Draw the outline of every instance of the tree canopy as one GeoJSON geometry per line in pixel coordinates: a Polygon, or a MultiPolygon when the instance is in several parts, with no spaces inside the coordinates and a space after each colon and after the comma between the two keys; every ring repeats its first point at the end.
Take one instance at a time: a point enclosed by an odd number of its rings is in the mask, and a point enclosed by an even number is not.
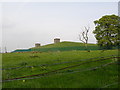
{"type": "Polygon", "coordinates": [[[120,17],[115,15],[106,15],[104,16],[98,20],[94,21],[95,26],[96,26],[94,31],[92,32],[94,33],[97,40],[97,42],[100,47],[106,48],[109,49],[107,48],[112,48],[114,46],[119,46],[120,44],[120,34],[119,36],[120,32],[120,17]]]}

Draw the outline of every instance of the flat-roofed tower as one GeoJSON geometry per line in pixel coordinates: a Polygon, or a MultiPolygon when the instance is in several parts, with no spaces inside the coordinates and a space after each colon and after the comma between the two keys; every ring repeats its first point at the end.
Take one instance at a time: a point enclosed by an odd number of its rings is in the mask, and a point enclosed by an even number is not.
{"type": "Polygon", "coordinates": [[[35,43],[35,47],[40,47],[41,46],[40,43],[35,43]]]}
{"type": "Polygon", "coordinates": [[[60,42],[60,38],[55,38],[54,41],[54,43],[59,43],[60,42]]]}

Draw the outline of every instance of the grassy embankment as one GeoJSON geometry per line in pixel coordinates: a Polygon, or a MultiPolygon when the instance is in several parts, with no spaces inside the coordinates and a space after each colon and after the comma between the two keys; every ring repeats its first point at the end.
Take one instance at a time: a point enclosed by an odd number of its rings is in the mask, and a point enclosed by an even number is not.
{"type": "MultiPolygon", "coordinates": [[[[25,76],[33,75],[51,72],[52,71],[67,67],[70,67],[70,68],[68,68],[60,70],[56,73],[51,73],[47,75],[43,76],[38,76],[41,78],[33,79],[21,78],[21,80],[15,80],[11,81],[3,82],[3,88],[99,88],[106,87],[106,86],[107,85],[111,85],[107,87],[112,88],[116,88],[119,86],[116,84],[118,81],[118,66],[115,64],[111,64],[104,67],[102,67],[100,66],[106,64],[113,62],[113,63],[117,62],[116,59],[111,59],[103,60],[98,57],[112,57],[112,55],[118,55],[118,51],[116,50],[109,50],[102,52],[101,50],[97,50],[91,51],[90,52],[77,50],[75,51],[68,51],[61,52],[61,51],[56,52],[52,52],[32,53],[11,53],[3,54],[3,69],[5,69],[6,70],[2,70],[3,74],[3,80],[8,79],[20,77],[25,76]],[[100,60],[102,61],[92,62],[94,60],[100,60]],[[14,67],[19,67],[21,68],[10,69],[14,67]],[[101,68],[95,69],[91,69],[96,67],[100,67],[101,68]],[[89,60],[89,63],[83,64],[82,63],[88,62],[89,60]],[[95,59],[90,59],[90,58],[94,58],[95,59]],[[73,66],[75,67],[71,67],[69,66],[73,66]],[[79,66],[74,66],[75,65],[77,65],[79,66]],[[82,64],[80,65],[77,64],[82,64]],[[22,81],[25,80],[24,82],[22,81]]],[[[47,46],[52,48],[52,45],[50,46],[51,45],[47,46]]],[[[31,77],[29,78],[33,78],[35,77],[31,77]]]]}
{"type": "MultiPolygon", "coordinates": [[[[31,48],[31,51],[39,51],[44,52],[53,51],[51,52],[56,51],[65,51],[78,50],[86,50],[86,48],[83,43],[73,42],[69,42],[65,41],[63,42],[62,42],[54,44],[50,44],[38,47],[31,48]]],[[[101,49],[95,44],[88,44],[88,50],[96,50],[101,49]]]]}

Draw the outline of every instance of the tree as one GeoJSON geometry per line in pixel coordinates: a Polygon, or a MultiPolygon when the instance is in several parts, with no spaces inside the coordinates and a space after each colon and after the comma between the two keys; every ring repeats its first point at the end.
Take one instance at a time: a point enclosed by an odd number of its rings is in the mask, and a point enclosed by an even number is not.
{"type": "Polygon", "coordinates": [[[94,31],[92,32],[94,33],[97,40],[98,45],[103,48],[105,49],[109,49],[113,47],[114,46],[119,46],[120,44],[120,35],[119,37],[120,31],[120,17],[115,15],[106,15],[104,16],[98,20],[94,21],[94,23],[96,26],[94,31]]]}
{"type": "Polygon", "coordinates": [[[79,35],[79,40],[83,42],[87,50],[88,38],[88,34],[90,27],[86,28],[88,27],[83,27],[86,29],[80,34],[79,35]]]}

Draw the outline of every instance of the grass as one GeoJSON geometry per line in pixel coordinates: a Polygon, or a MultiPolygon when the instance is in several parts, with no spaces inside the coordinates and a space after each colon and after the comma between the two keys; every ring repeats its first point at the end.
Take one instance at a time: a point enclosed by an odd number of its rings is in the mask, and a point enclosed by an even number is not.
{"type": "MultiPolygon", "coordinates": [[[[28,75],[32,75],[37,74],[49,72],[55,70],[69,66],[70,66],[83,63],[84,62],[91,61],[89,60],[85,60],[87,59],[95,57],[109,57],[112,55],[118,55],[118,51],[116,50],[107,50],[103,52],[100,51],[102,50],[97,50],[89,52],[85,51],[77,51],[51,52],[33,53],[27,52],[29,53],[11,53],[3,54],[3,68],[5,69],[15,67],[25,67],[23,68],[7,70],[3,70],[3,80],[6,79],[20,77],[28,75]],[[38,66],[36,65],[46,64],[48,64],[45,66],[38,66]],[[56,65],[51,65],[54,63],[60,63],[56,65]],[[26,68],[26,66],[33,66],[33,69],[32,67],[26,68]],[[70,62],[68,63],[62,63],[64,62],[70,62]],[[37,56],[35,57],[30,57],[32,56],[37,56]]],[[[103,87],[109,84],[111,84],[115,82],[117,82],[118,76],[118,69],[117,71],[118,66],[115,64],[110,65],[103,68],[100,68],[94,71],[95,70],[89,71],[77,72],[73,72],[77,70],[79,71],[82,70],[86,70],[87,68],[91,68],[95,67],[112,62],[113,62],[113,59],[108,59],[104,61],[94,62],[93,62],[85,64],[79,66],[66,69],[62,70],[55,74],[55,73],[48,75],[44,77],[41,77],[37,79],[28,79],[23,82],[23,80],[16,80],[8,82],[3,82],[3,88],[98,88],[103,87]]],[[[116,88],[119,86],[115,85],[111,85],[113,86],[109,86],[109,88],[116,88]]],[[[99,58],[95,59],[92,60],[99,60],[99,58]]]]}
{"type": "MultiPolygon", "coordinates": [[[[65,51],[80,50],[84,50],[82,51],[87,50],[91,50],[89,51],[94,50],[101,50],[103,49],[98,46],[99,45],[93,44],[87,44],[87,48],[85,47],[83,43],[73,42],[69,42],[66,41],[62,42],[53,44],[43,45],[44,46],[35,47],[27,49],[19,49],[12,52],[35,52],[33,51],[40,52],[54,52],[65,51]]],[[[118,47],[113,47],[115,48],[111,48],[114,49],[118,49],[118,47]]]]}
{"type": "Polygon", "coordinates": [[[14,67],[19,66],[21,66],[21,63],[25,62],[26,63],[28,64],[26,65],[32,65],[43,64],[47,64],[55,62],[69,61],[78,60],[86,59],[94,57],[98,57],[111,55],[113,54],[117,55],[118,53],[118,51],[116,50],[108,50],[102,53],[101,52],[100,50],[95,50],[97,51],[86,52],[88,51],[72,51],[56,52],[51,52],[35,53],[11,53],[3,54],[3,60],[2,65],[3,63],[3,68],[13,67],[16,66],[14,67]],[[34,55],[39,56],[34,58],[29,57],[31,56],[34,55]]]}
{"type": "MultiPolygon", "coordinates": [[[[54,44],[51,44],[45,45],[41,47],[42,46],[38,47],[33,47],[36,48],[53,48],[58,47],[56,48],[61,47],[72,47],[77,46],[75,47],[80,46],[84,46],[84,44],[83,43],[75,42],[71,42],[65,41],[63,42],[58,43],[54,44]]],[[[96,46],[96,44],[88,44],[88,46],[96,46]]]]}
{"type": "Polygon", "coordinates": [[[95,71],[89,71],[81,73],[77,72],[78,73],[66,74],[57,74],[45,77],[40,77],[42,78],[36,79],[26,80],[26,82],[23,82],[23,80],[18,80],[10,82],[3,83],[3,87],[4,87],[8,88],[12,86],[14,88],[21,88],[19,87],[26,88],[98,88],[108,85],[106,84],[110,84],[114,81],[115,82],[117,78],[116,66],[111,66],[114,67],[113,72],[111,73],[109,72],[111,68],[109,67],[106,68],[107,71],[100,69],[95,71]],[[111,76],[108,76],[109,75],[111,76]]]}
{"type": "MultiPolygon", "coordinates": [[[[0,52],[0,68],[2,68],[2,54],[0,52]]],[[[2,80],[2,71],[0,69],[0,80],[2,80]]],[[[0,90],[2,87],[2,83],[0,83],[0,90]]]]}
{"type": "MultiPolygon", "coordinates": [[[[54,44],[50,44],[38,47],[34,47],[29,49],[32,51],[37,51],[44,52],[53,51],[51,52],[55,51],[53,52],[60,51],[65,51],[78,50],[85,50],[86,49],[83,43],[73,42],[69,42],[66,41],[62,42],[54,44]]],[[[91,50],[97,50],[100,48],[95,44],[88,44],[88,49],[91,50]]]]}

